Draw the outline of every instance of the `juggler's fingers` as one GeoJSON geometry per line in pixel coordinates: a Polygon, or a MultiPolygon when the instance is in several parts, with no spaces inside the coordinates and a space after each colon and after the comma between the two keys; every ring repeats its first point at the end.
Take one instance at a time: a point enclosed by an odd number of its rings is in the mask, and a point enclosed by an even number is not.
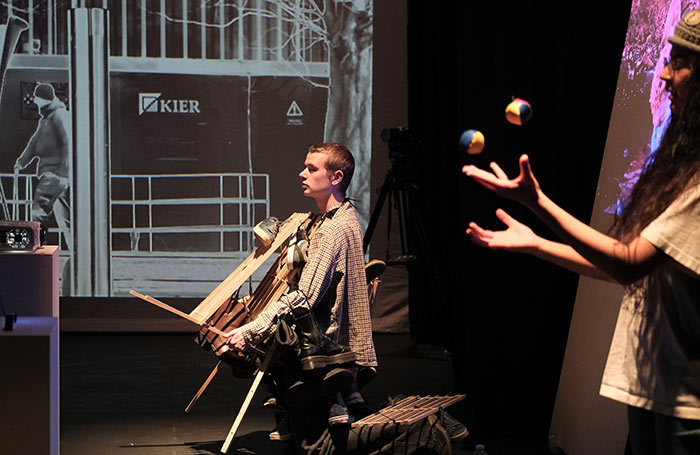
{"type": "Polygon", "coordinates": [[[513,218],[506,212],[502,209],[498,208],[500,209],[497,209],[495,215],[496,213],[497,218],[503,222],[506,225],[510,227],[513,224],[517,222],[514,218],[513,218]]]}
{"type": "Polygon", "coordinates": [[[480,237],[479,236],[473,229],[469,228],[466,231],[467,235],[468,234],[471,241],[476,244],[484,247],[488,247],[488,243],[480,237]]]}
{"type": "Polygon", "coordinates": [[[523,153],[519,159],[520,170],[522,175],[525,175],[530,177],[533,175],[529,161],[529,159],[528,155],[524,154],[523,153]]]}
{"type": "Polygon", "coordinates": [[[472,221],[469,225],[467,232],[472,237],[476,236],[480,239],[488,239],[492,238],[492,233],[482,228],[472,221]]]}
{"type": "Polygon", "coordinates": [[[499,179],[503,179],[508,180],[507,176],[500,166],[496,163],[491,161],[490,166],[494,173],[499,179]]]}

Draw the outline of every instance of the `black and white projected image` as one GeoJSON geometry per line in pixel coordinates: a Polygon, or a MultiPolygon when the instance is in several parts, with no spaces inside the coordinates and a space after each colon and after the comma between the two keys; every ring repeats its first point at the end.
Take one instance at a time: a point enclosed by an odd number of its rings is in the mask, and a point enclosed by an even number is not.
{"type": "MultiPolygon", "coordinates": [[[[23,1],[0,3],[0,24],[17,17],[26,23],[10,56],[0,108],[3,145],[0,155],[0,187],[4,192],[2,217],[12,219],[42,219],[49,229],[48,243],[61,245],[61,296],[126,296],[131,289],[159,297],[205,297],[257,247],[251,228],[269,215],[284,219],[292,213],[317,210],[313,202],[303,197],[298,178],[307,149],[312,144],[329,141],[345,143],[356,157],[356,171],[348,195],[355,199],[361,224],[366,226],[369,215],[369,167],[371,156],[372,1],[290,0],[127,2],[116,0],[90,3],[101,8],[74,8],[69,0],[23,1]],[[45,155],[30,158],[27,150],[43,119],[34,89],[52,87],[69,126],[65,132],[70,150],[47,145],[45,155]],[[61,180],[52,177],[46,168],[52,163],[68,174],[61,180]]],[[[268,267],[258,268],[253,281],[259,280],[268,267]]]]}

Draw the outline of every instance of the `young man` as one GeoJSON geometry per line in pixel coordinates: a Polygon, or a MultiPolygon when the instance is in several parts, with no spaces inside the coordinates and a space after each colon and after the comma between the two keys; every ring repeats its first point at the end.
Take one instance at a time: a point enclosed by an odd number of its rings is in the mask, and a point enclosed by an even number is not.
{"type": "Polygon", "coordinates": [[[375,367],[377,363],[372,337],[361,230],[352,206],[344,195],[354,172],[354,158],[346,147],[334,142],[311,146],[304,162],[304,168],[299,175],[304,195],[314,199],[322,215],[322,221],[309,245],[308,258],[300,277],[298,289],[283,296],[280,301],[271,303],[255,320],[231,331],[229,344],[242,351],[250,344],[257,344],[267,339],[276,331],[280,318],[313,308],[322,332],[335,343],[346,346],[355,354],[357,366],[375,367]]]}
{"type": "MultiPolygon", "coordinates": [[[[301,186],[305,196],[313,198],[322,216],[321,222],[309,244],[307,261],[302,270],[297,289],[286,294],[279,301],[271,303],[255,320],[231,331],[229,344],[242,352],[250,345],[257,345],[274,334],[282,317],[294,321],[300,334],[301,364],[304,369],[322,369],[326,367],[323,386],[327,388],[326,393],[335,392],[352,382],[353,375],[348,369],[332,369],[333,365],[353,363],[358,367],[374,368],[377,364],[372,335],[361,230],[353,208],[344,195],[354,172],[354,158],[347,148],[337,143],[325,143],[310,147],[300,174],[301,186]]],[[[287,401],[305,402],[317,398],[327,399],[315,384],[296,382],[284,395],[287,401]]],[[[333,423],[347,423],[350,416],[343,400],[335,394],[333,398],[334,407],[329,404],[327,420],[333,423]]],[[[349,392],[358,403],[363,401],[359,393],[349,392]]]]}
{"type": "MultiPolygon", "coordinates": [[[[354,158],[345,146],[335,143],[325,143],[310,147],[300,174],[301,186],[305,196],[313,198],[322,214],[322,220],[309,245],[308,260],[302,271],[297,290],[288,293],[278,302],[273,303],[253,321],[232,331],[229,343],[239,350],[244,350],[248,344],[259,343],[273,334],[282,318],[297,315],[312,308],[322,332],[335,343],[349,348],[355,355],[358,367],[375,367],[377,363],[372,337],[361,230],[353,208],[344,195],[354,172],[354,158]]],[[[298,453],[330,454],[337,450],[361,453],[388,452],[397,447],[397,453],[411,454],[429,447],[436,453],[450,454],[450,438],[436,416],[431,416],[409,426],[388,424],[381,432],[371,426],[352,430],[348,425],[332,426],[327,397],[319,395],[287,408],[289,422],[298,453]]],[[[361,399],[359,392],[350,394],[350,399],[361,399]]]]}

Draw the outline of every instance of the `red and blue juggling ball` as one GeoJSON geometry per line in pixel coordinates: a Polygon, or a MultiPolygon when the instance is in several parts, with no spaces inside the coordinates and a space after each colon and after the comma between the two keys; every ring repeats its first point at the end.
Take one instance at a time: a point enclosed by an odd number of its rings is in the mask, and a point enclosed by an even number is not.
{"type": "Polygon", "coordinates": [[[522,125],[530,119],[532,115],[532,106],[526,101],[519,98],[515,98],[506,106],[505,112],[507,121],[516,125],[522,125]]]}

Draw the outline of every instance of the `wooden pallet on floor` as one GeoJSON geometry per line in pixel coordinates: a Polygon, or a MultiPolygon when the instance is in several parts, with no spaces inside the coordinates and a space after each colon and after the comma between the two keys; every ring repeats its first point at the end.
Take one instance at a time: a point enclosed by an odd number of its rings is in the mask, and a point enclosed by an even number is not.
{"type": "Polygon", "coordinates": [[[431,396],[409,396],[392,405],[386,407],[379,411],[353,423],[352,427],[370,426],[388,424],[388,423],[397,424],[409,425],[456,403],[465,398],[464,394],[457,395],[431,396]]]}

